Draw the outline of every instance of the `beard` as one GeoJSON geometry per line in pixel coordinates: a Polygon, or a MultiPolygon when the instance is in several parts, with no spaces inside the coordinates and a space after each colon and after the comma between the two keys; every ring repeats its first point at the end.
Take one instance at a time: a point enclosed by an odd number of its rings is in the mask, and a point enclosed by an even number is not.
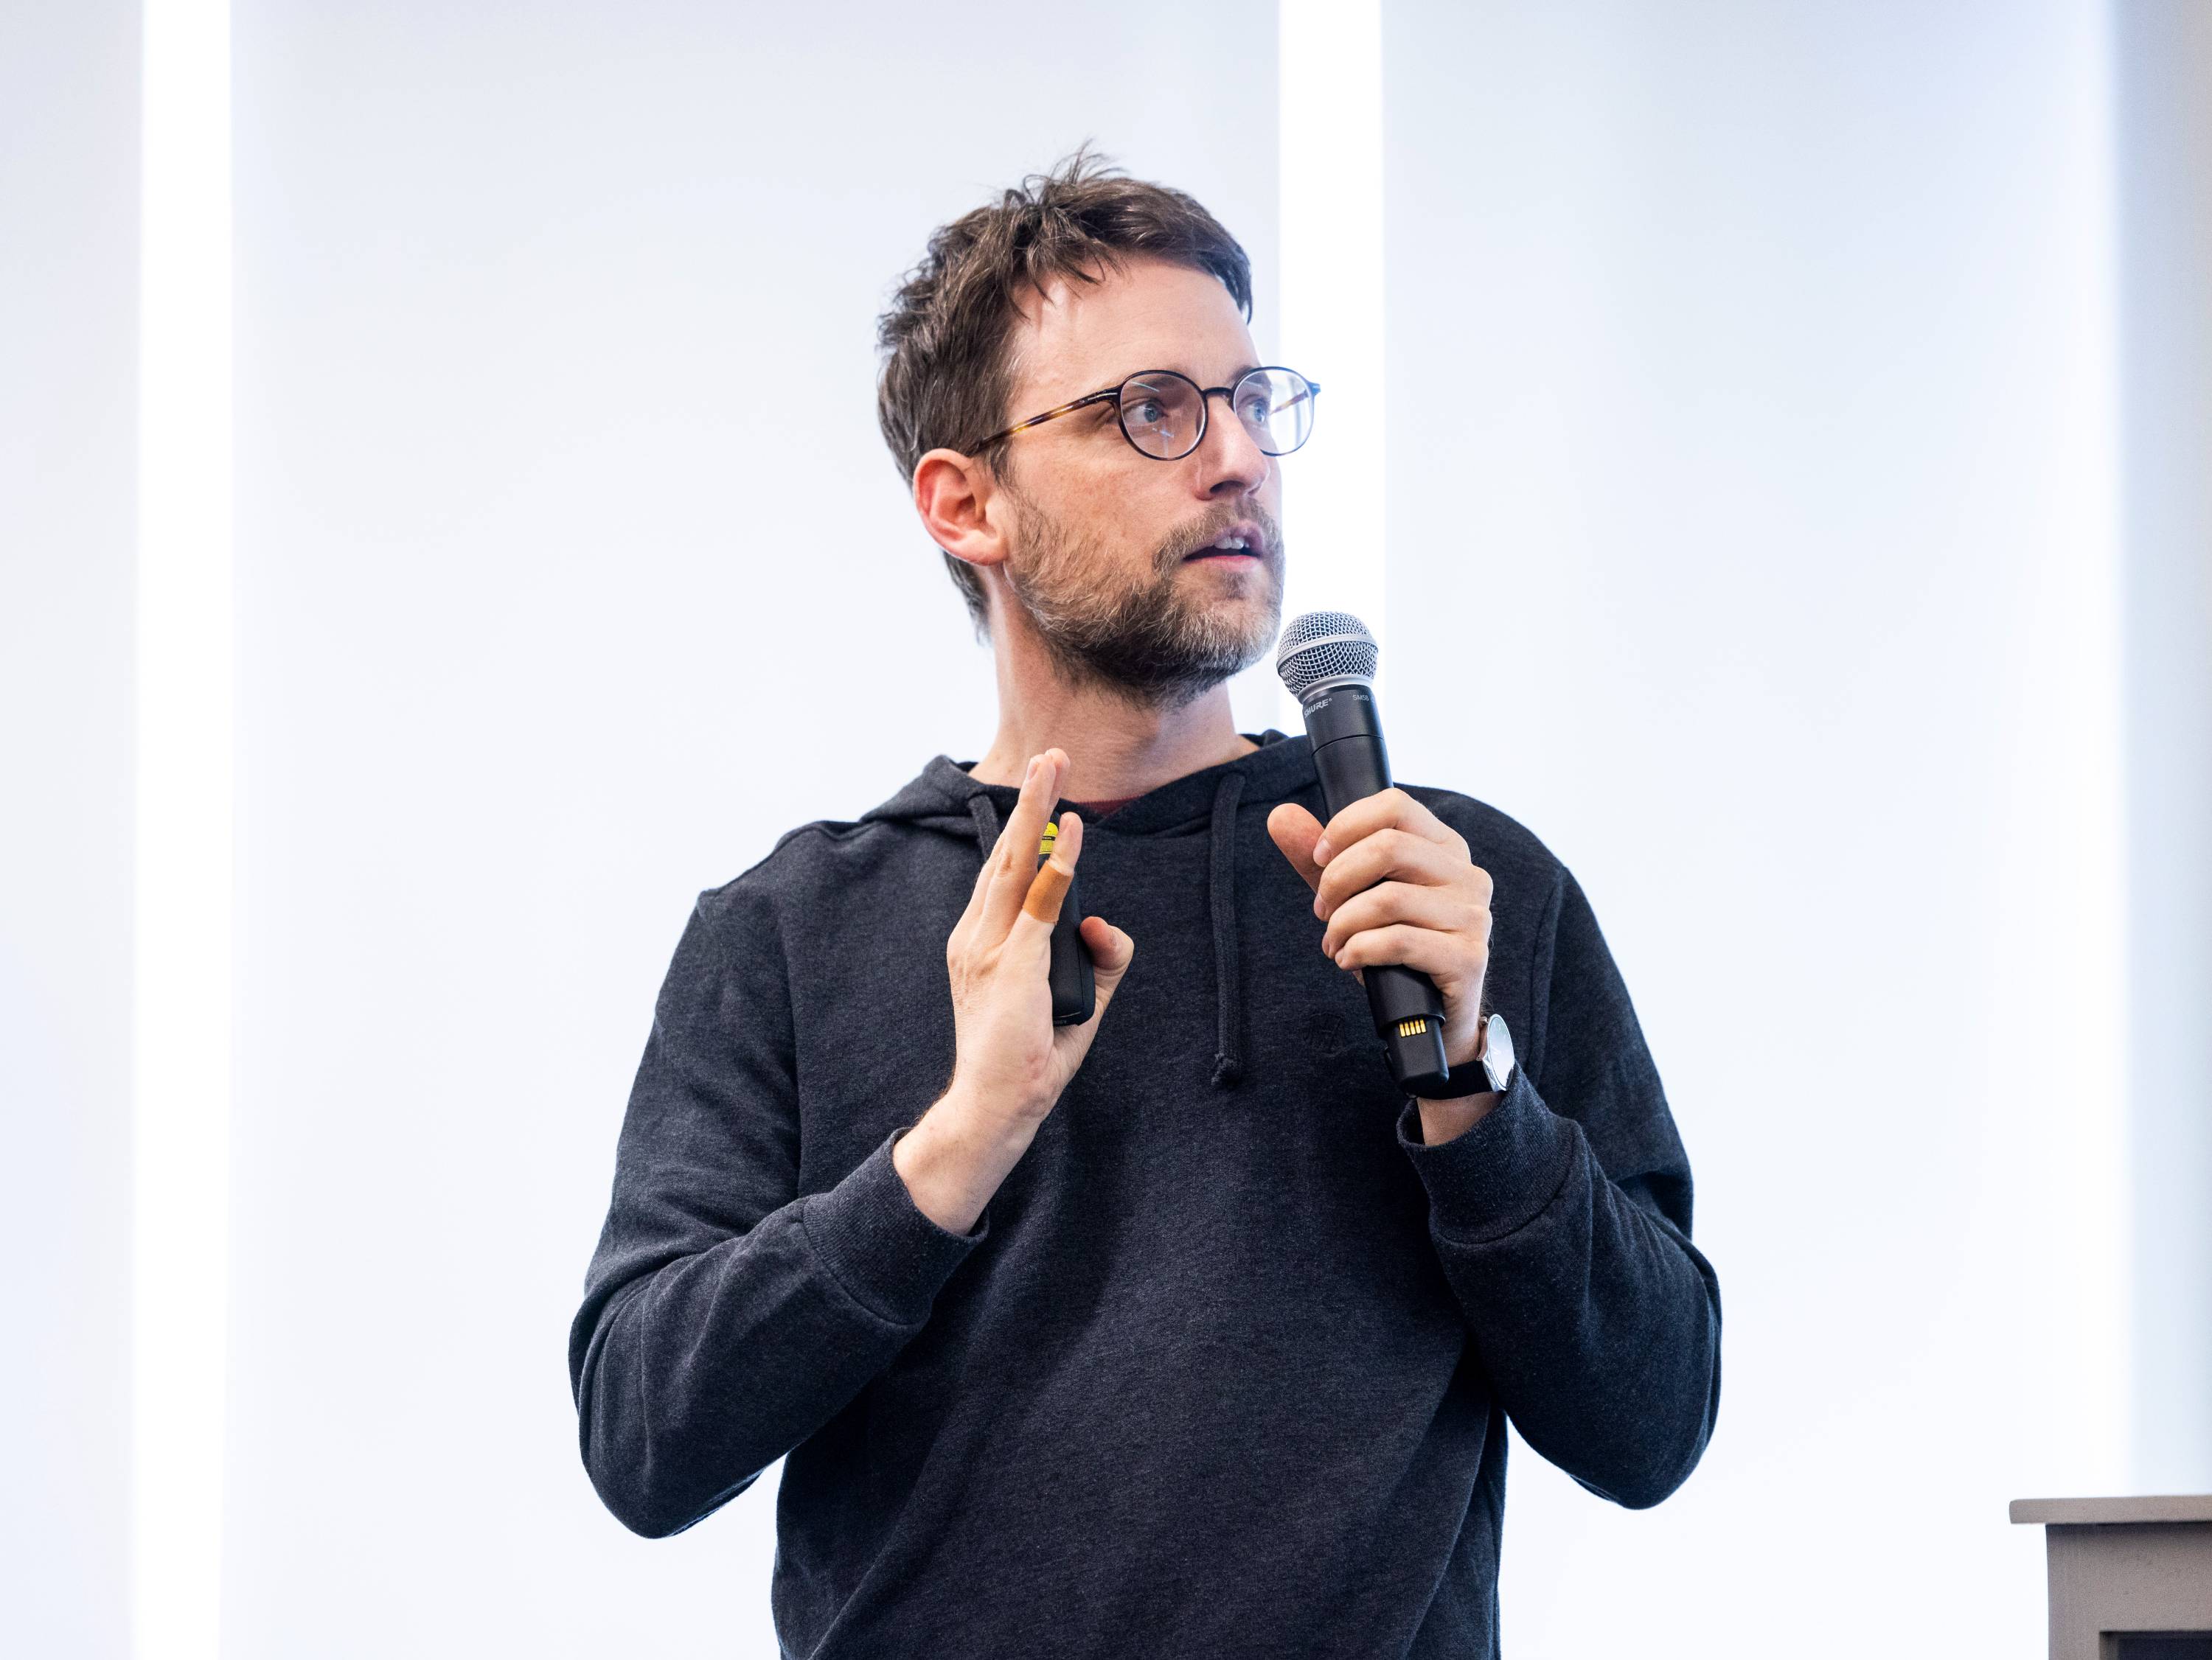
{"type": "Polygon", "coordinates": [[[1080,536],[1016,491],[1021,507],[1021,534],[1000,569],[1060,676],[1073,686],[1101,688],[1140,707],[1172,709],[1188,703],[1259,659],[1279,632],[1282,595],[1279,532],[1272,518],[1251,502],[1215,513],[1157,548],[1146,571],[1122,575],[1097,536],[1080,536]],[[1259,609],[1188,589],[1180,576],[1186,558],[1240,518],[1259,525],[1265,544],[1251,578],[1265,585],[1266,603],[1259,609]]]}

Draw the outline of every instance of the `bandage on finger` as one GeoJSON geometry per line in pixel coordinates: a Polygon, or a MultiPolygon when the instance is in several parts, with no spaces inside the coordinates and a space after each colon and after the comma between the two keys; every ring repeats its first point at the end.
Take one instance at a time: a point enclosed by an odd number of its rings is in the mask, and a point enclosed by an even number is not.
{"type": "Polygon", "coordinates": [[[1039,867],[1027,892],[1023,908],[1026,914],[1041,922],[1050,924],[1057,921],[1063,900],[1073,880],[1073,873],[1054,862],[1048,861],[1039,867]]]}

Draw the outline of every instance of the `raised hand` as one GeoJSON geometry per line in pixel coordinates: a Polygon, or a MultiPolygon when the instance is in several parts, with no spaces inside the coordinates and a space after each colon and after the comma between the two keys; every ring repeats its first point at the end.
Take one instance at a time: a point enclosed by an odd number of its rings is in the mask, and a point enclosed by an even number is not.
{"type": "Polygon", "coordinates": [[[1035,862],[1043,827],[1068,763],[1065,752],[1054,748],[1032,757],[1016,804],[947,942],[946,953],[955,1016],[957,1060],[950,1095],[970,1110],[1008,1128],[1033,1127],[1048,1115],[1085,1055],[1134,952],[1130,936],[1097,916],[1085,918],[1080,927],[1093,959],[1096,1004],[1091,1018],[1077,1026],[1054,1026],[1048,978],[1050,936],[1081,852],[1084,828],[1079,814],[1063,811],[1050,859],[1041,868],[1035,862]]]}

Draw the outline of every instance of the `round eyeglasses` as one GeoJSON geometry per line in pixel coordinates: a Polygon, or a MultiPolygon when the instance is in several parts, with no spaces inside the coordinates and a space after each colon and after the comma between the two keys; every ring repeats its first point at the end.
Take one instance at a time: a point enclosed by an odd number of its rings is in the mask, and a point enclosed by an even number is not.
{"type": "Polygon", "coordinates": [[[1288,369],[1270,366],[1249,369],[1231,386],[1202,388],[1192,379],[1172,370],[1141,371],[1114,387],[1097,391],[1024,420],[978,443],[977,449],[1086,407],[1111,401],[1115,404],[1122,435],[1141,454],[1160,460],[1176,460],[1194,452],[1204,438],[1211,398],[1224,397],[1262,452],[1275,457],[1297,450],[1310,436],[1320,385],[1288,369]]]}

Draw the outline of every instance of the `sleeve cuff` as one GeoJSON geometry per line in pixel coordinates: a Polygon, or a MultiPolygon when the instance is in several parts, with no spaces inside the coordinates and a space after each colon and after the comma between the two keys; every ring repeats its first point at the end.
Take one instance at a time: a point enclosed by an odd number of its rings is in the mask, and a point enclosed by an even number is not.
{"type": "Polygon", "coordinates": [[[896,1325],[918,1325],[927,1319],[933,1300],[957,1264],[989,1233],[988,1207],[972,1232],[962,1235],[943,1228],[920,1210],[891,1160],[891,1148],[908,1125],[895,1130],[836,1187],[807,1196],[801,1207],[801,1220],[808,1241],[841,1285],[867,1309],[896,1325]]]}
{"type": "Polygon", "coordinates": [[[1407,1096],[1396,1122],[1396,1137],[1431,1197],[1432,1228],[1445,1238],[1470,1244],[1500,1238],[1528,1224],[1550,1203],[1565,1180],[1573,1154],[1577,1126],[1551,1112],[1537,1094],[1524,1068],[1517,1067],[1498,1105],[1469,1130],[1438,1146],[1422,1142],[1418,1101],[1407,1096]]]}

